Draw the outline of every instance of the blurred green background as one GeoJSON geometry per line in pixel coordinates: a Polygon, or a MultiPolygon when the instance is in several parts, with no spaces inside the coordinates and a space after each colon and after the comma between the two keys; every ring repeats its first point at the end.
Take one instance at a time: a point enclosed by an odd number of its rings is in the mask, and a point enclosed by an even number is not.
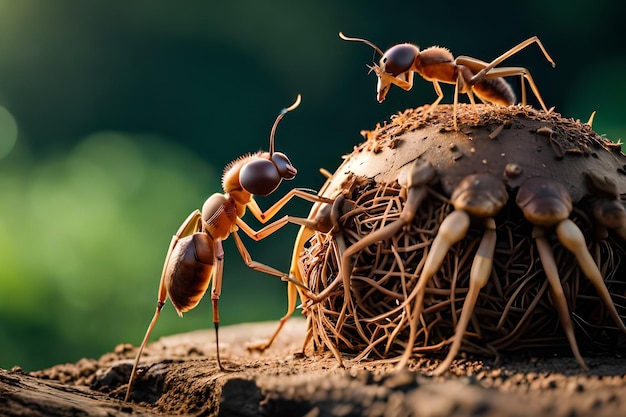
{"type": "MultiPolygon", "coordinates": [[[[292,186],[319,188],[323,181],[318,168],[333,170],[361,139],[359,133],[404,108],[434,101],[432,85],[418,77],[410,93],[393,88],[383,105],[375,101],[375,76],[366,72],[374,52],[364,45],[340,41],[337,32],[369,39],[384,49],[407,40],[423,47],[438,45],[449,47],[454,55],[469,55],[488,61],[531,35],[537,34],[558,64],[553,70],[534,45],[509,60],[510,65],[528,66],[547,104],[564,115],[585,121],[597,109],[594,129],[615,140],[626,137],[626,105],[625,2],[603,0],[556,2],[529,0],[521,3],[475,2],[362,1],[268,2],[19,0],[0,0],[0,361],[0,367],[21,366],[29,371],[85,357],[98,357],[120,343],[139,343],[154,310],[160,271],[169,240],[182,221],[213,192],[219,192],[222,167],[241,154],[267,148],[269,130],[279,110],[292,103],[298,93],[303,94],[302,106],[284,118],[277,133],[277,148],[287,154],[299,171],[298,177],[258,203],[265,209],[292,186]]],[[[227,241],[221,314],[223,324],[279,318],[286,308],[285,283],[245,267],[231,239],[227,241]]],[[[297,226],[290,225],[260,243],[245,240],[254,259],[286,271],[297,226]]],[[[212,327],[209,300],[179,319],[168,303],[152,337],[212,327]]],[[[304,217],[310,204],[293,201],[282,211],[304,217]]],[[[451,86],[445,86],[446,102],[451,102],[451,86]]],[[[246,217],[254,228],[260,227],[254,219],[246,217]]]]}

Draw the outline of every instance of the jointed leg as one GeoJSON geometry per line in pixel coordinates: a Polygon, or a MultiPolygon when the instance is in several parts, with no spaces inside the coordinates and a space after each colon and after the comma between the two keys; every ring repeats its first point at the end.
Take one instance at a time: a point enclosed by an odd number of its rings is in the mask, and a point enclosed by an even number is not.
{"type": "Polygon", "coordinates": [[[378,102],[383,102],[392,84],[395,85],[407,91],[412,88],[414,75],[413,71],[406,72],[406,80],[401,79],[398,75],[397,77],[382,71],[378,65],[375,64],[368,67],[375,72],[378,78],[377,85],[377,98],[378,102]]]}
{"type": "Polygon", "coordinates": [[[253,261],[248,251],[242,241],[237,232],[233,232],[232,235],[235,241],[236,246],[242,257],[246,265],[250,268],[254,270],[279,277],[283,280],[289,282],[310,293],[307,287],[301,282],[295,278],[274,268],[259,262],[253,261]]]}
{"type": "Polygon", "coordinates": [[[412,354],[413,346],[417,337],[417,330],[422,311],[425,288],[432,276],[436,274],[440,267],[451,246],[459,241],[466,236],[470,223],[470,217],[466,212],[459,210],[455,210],[446,217],[440,225],[439,230],[431,246],[430,252],[427,256],[424,267],[414,290],[417,294],[411,319],[409,339],[405,351],[396,367],[397,371],[405,368],[412,354]]]}
{"type": "Polygon", "coordinates": [[[441,101],[443,99],[444,95],[439,83],[435,80],[436,81],[432,81],[434,89],[437,95],[437,99],[431,104],[425,113],[426,115],[432,112],[438,105],[441,101]]]}
{"type": "Polygon", "coordinates": [[[219,345],[219,326],[220,320],[219,316],[218,303],[221,292],[224,261],[224,253],[221,240],[217,240],[215,243],[216,255],[216,260],[217,260],[213,276],[211,297],[213,312],[213,322],[215,330],[217,362],[220,370],[224,371],[225,369],[221,363],[219,345]]]}
{"type": "MultiPolygon", "coordinates": [[[[338,221],[345,210],[350,210],[352,203],[348,200],[346,198],[344,194],[339,194],[331,207],[330,216],[330,223],[325,226],[330,226],[329,233],[333,227],[336,232],[339,231],[338,221]]],[[[317,294],[307,294],[307,304],[310,305],[320,302],[328,297],[343,280],[342,275],[338,274],[336,278],[321,292],[317,294]]],[[[343,235],[340,233],[333,234],[339,254],[343,254],[347,250],[343,235]]],[[[308,220],[306,220],[300,224],[311,229],[316,229],[315,225],[319,223],[308,220]]],[[[342,257],[342,255],[338,255],[338,259],[342,257]]]]}
{"type": "Polygon", "coordinates": [[[341,328],[345,319],[345,313],[350,306],[352,302],[350,289],[351,285],[350,281],[352,273],[352,256],[370,245],[393,236],[399,232],[404,226],[411,223],[420,205],[427,193],[427,184],[435,177],[435,171],[431,164],[417,158],[411,165],[406,166],[399,175],[398,182],[407,192],[406,200],[398,219],[391,223],[384,226],[380,229],[369,234],[345,250],[342,255],[341,270],[341,275],[344,288],[344,305],[337,321],[337,328],[341,328]]]}
{"type": "MultiPolygon", "coordinates": [[[[470,84],[474,85],[479,82],[485,77],[487,73],[492,71],[499,64],[510,57],[533,43],[537,43],[547,60],[555,67],[556,64],[550,56],[537,36],[534,36],[520,43],[498,57],[493,60],[483,68],[471,79],[470,84]]],[[[457,57],[457,62],[460,60],[457,57]]]]}
{"type": "MultiPolygon", "coordinates": [[[[293,283],[289,281],[287,290],[288,296],[288,306],[287,311],[284,316],[280,319],[278,327],[270,338],[270,339],[264,342],[248,346],[248,350],[254,350],[262,352],[269,348],[273,343],[287,321],[292,316],[296,309],[298,293],[301,290],[293,283]]],[[[293,252],[290,270],[290,275],[300,282],[305,285],[297,264],[300,254],[304,247],[304,243],[314,234],[313,230],[303,226],[299,230],[293,252]]],[[[303,303],[306,296],[301,293],[300,296],[303,303]]]]}
{"type": "MultiPolygon", "coordinates": [[[[404,206],[399,218],[393,222],[367,235],[354,244],[347,248],[343,253],[341,267],[341,274],[344,287],[344,307],[341,312],[346,310],[349,305],[352,302],[350,289],[351,285],[350,281],[352,272],[352,256],[372,244],[389,238],[400,232],[401,229],[412,221],[416,212],[427,193],[427,189],[421,183],[418,187],[417,183],[415,187],[410,189],[404,206]]],[[[346,315],[340,314],[337,324],[337,328],[341,328],[346,315]]]]}
{"type": "Polygon", "coordinates": [[[176,245],[180,238],[191,235],[201,229],[201,214],[197,209],[188,216],[179,228],[176,234],[172,237],[165,259],[159,286],[157,306],[153,317],[148,327],[143,340],[136,355],[129,381],[127,390],[124,401],[128,401],[132,390],[132,386],[135,379],[140,358],[163,307],[167,296],[167,292],[165,284],[165,276],[172,251],[176,245]]]}
{"type": "Polygon", "coordinates": [[[583,369],[588,370],[584,360],[581,355],[578,347],[574,332],[574,328],[565,296],[563,290],[552,250],[544,235],[544,230],[536,225],[533,230],[533,236],[535,240],[543,269],[550,286],[555,306],[559,316],[559,320],[568,340],[573,354],[577,361],[583,369]]]}
{"type": "Polygon", "coordinates": [[[255,200],[253,198],[247,205],[247,207],[250,211],[261,223],[265,223],[275,216],[282,207],[286,204],[294,197],[298,197],[310,202],[316,203],[319,202],[332,204],[333,200],[327,198],[312,194],[306,191],[299,189],[292,189],[263,213],[261,210],[255,200]]]}
{"type": "Polygon", "coordinates": [[[466,83],[461,72],[459,72],[455,86],[453,105],[453,125],[455,130],[458,130],[457,118],[458,100],[459,92],[464,92],[467,94],[473,109],[476,113],[478,116],[478,114],[472,89],[467,87],[466,83]]]}
{"type": "Polygon", "coordinates": [[[595,288],[614,321],[622,332],[626,333],[626,327],[621,319],[604,281],[602,275],[587,248],[583,234],[575,223],[567,219],[557,225],[556,232],[559,242],[575,255],[582,271],[595,288]]]}
{"type": "Polygon", "coordinates": [[[549,111],[546,106],[542,98],[538,88],[535,83],[527,68],[521,67],[509,67],[493,68],[478,79],[477,75],[483,72],[486,67],[483,61],[468,57],[459,57],[456,61],[458,64],[466,66],[475,72],[479,68],[481,68],[476,75],[466,82],[471,85],[475,85],[486,78],[502,78],[512,76],[520,76],[521,80],[521,87],[522,98],[521,103],[525,105],[527,102],[526,88],[525,81],[527,81],[545,113],[549,111]]]}
{"type": "Polygon", "coordinates": [[[496,68],[487,74],[486,78],[498,78],[510,76],[520,76],[521,80],[521,88],[522,98],[521,102],[524,106],[527,103],[525,81],[527,81],[531,89],[545,112],[549,112],[535,83],[530,73],[526,68],[520,67],[504,67],[500,68],[496,68]]]}
{"type": "Polygon", "coordinates": [[[452,345],[446,357],[434,371],[434,375],[439,375],[447,370],[460,349],[464,335],[474,310],[475,305],[480,291],[488,281],[492,268],[496,242],[496,229],[495,222],[491,217],[485,221],[487,229],[482,237],[481,242],[474,259],[470,273],[469,290],[464,302],[460,319],[456,326],[452,345]]]}

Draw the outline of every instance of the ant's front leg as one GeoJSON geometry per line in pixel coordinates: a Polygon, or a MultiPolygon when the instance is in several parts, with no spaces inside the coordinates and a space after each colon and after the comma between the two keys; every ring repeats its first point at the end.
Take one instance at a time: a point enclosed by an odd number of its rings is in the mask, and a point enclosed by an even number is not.
{"type": "MultiPolygon", "coordinates": [[[[304,271],[299,267],[298,261],[300,256],[304,250],[306,242],[308,242],[315,233],[331,233],[335,223],[332,217],[333,208],[337,207],[343,203],[344,198],[341,194],[339,197],[331,200],[334,204],[324,203],[314,205],[311,213],[308,218],[302,218],[288,217],[289,222],[301,225],[294,244],[289,275],[295,281],[289,281],[287,290],[288,296],[288,305],[286,313],[280,320],[277,328],[268,340],[248,346],[248,350],[263,352],[271,346],[286,323],[296,310],[298,295],[300,296],[304,309],[314,302],[313,299],[318,297],[306,288],[304,271]]],[[[306,345],[306,340],[301,351],[303,352],[306,345]]],[[[341,362],[340,356],[338,357],[341,362]]]]}
{"type": "Polygon", "coordinates": [[[408,92],[412,87],[414,74],[412,70],[395,76],[382,70],[378,65],[374,64],[367,67],[374,71],[378,78],[377,87],[377,99],[379,103],[383,102],[392,84],[395,85],[408,92]],[[405,75],[406,73],[406,80],[401,79],[400,76],[405,75]]]}
{"type": "Polygon", "coordinates": [[[250,199],[246,206],[259,222],[265,223],[275,216],[281,208],[285,205],[294,197],[298,197],[310,202],[316,203],[316,202],[333,204],[333,200],[312,194],[306,191],[295,188],[288,192],[280,199],[265,211],[261,210],[254,198],[250,199]]]}
{"type": "MultiPolygon", "coordinates": [[[[237,248],[241,255],[246,265],[252,269],[279,277],[283,280],[294,284],[308,293],[310,293],[309,289],[301,282],[290,275],[269,266],[253,260],[250,255],[238,234],[235,230],[231,235],[234,237],[237,248]]],[[[260,230],[258,232],[253,230],[249,225],[239,218],[237,218],[236,224],[246,235],[256,241],[260,240],[270,235],[289,222],[289,216],[284,216],[284,217],[274,222],[260,230]]]]}
{"type": "MultiPolygon", "coordinates": [[[[271,347],[287,321],[291,318],[297,307],[298,294],[299,294],[303,304],[308,297],[306,293],[310,292],[301,288],[300,285],[306,287],[299,269],[297,263],[300,251],[304,249],[304,243],[309,240],[314,233],[313,229],[302,226],[297,235],[292,258],[289,276],[293,278],[298,284],[288,280],[287,286],[288,302],[287,311],[279,321],[278,326],[270,338],[262,342],[252,344],[246,347],[250,351],[263,352],[271,347]]],[[[304,345],[302,351],[304,353],[304,345]]]]}

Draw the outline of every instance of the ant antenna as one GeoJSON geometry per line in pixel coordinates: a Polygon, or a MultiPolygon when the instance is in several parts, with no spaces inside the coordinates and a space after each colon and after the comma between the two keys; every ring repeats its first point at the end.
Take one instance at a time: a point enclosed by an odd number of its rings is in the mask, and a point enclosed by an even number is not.
{"type": "Polygon", "coordinates": [[[383,51],[381,49],[371,42],[367,40],[359,38],[354,38],[345,36],[342,32],[339,32],[339,37],[344,40],[348,41],[352,41],[361,42],[366,44],[370,46],[377,52],[382,56],[384,55],[383,51]]]}
{"type": "Polygon", "coordinates": [[[281,110],[274,123],[271,130],[270,135],[270,146],[269,151],[271,157],[274,152],[274,142],[275,132],[278,125],[280,121],[284,116],[287,113],[297,108],[301,102],[301,96],[302,95],[298,94],[296,101],[290,106],[281,110]]]}

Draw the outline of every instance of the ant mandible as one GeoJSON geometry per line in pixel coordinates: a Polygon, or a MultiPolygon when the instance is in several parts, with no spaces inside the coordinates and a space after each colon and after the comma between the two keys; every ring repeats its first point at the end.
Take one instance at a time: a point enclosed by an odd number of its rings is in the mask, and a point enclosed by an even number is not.
{"type": "Polygon", "coordinates": [[[379,65],[375,64],[369,67],[378,76],[377,89],[377,100],[382,103],[391,86],[395,85],[407,91],[412,88],[414,72],[433,84],[437,97],[427,111],[432,112],[442,99],[443,95],[439,82],[455,84],[453,111],[454,128],[458,131],[457,118],[458,94],[463,93],[467,94],[472,105],[475,109],[474,93],[484,102],[506,106],[516,104],[516,98],[511,86],[501,77],[514,76],[521,76],[522,105],[526,105],[526,94],[525,81],[526,79],[544,111],[548,112],[539,91],[528,70],[522,67],[495,67],[502,62],[533,43],[537,43],[547,60],[555,67],[555,63],[549,55],[536,35],[520,43],[489,63],[467,56],[460,56],[455,59],[448,49],[434,46],[421,51],[416,45],[405,43],[395,45],[384,52],[373,43],[364,39],[347,37],[339,31],[340,38],[347,41],[361,42],[370,46],[381,55],[379,65]]]}
{"type": "Polygon", "coordinates": [[[216,338],[217,362],[220,369],[224,370],[220,359],[218,334],[219,322],[218,302],[221,292],[224,257],[222,241],[230,235],[234,237],[236,246],[247,266],[255,270],[280,277],[308,292],[306,286],[289,275],[253,260],[236,231],[240,229],[256,242],[272,234],[290,221],[295,222],[297,218],[285,216],[255,232],[242,218],[247,208],[261,223],[267,223],[294,195],[310,202],[327,201],[300,189],[292,189],[266,211],[262,212],[252,195],[266,196],[275,191],[283,180],[292,180],[297,172],[285,154],[274,151],[274,139],[277,125],[286,113],[298,107],[302,98],[299,94],[295,103],[280,112],[271,129],[269,153],[261,151],[243,156],[226,166],[222,179],[223,193],[215,193],[206,200],[201,211],[195,210],[186,219],[172,238],[165,260],[159,286],[157,307],[136,356],[126,392],[125,401],[129,400],[141,355],[168,296],[179,316],[197,306],[212,280],[211,297],[216,338]]]}

